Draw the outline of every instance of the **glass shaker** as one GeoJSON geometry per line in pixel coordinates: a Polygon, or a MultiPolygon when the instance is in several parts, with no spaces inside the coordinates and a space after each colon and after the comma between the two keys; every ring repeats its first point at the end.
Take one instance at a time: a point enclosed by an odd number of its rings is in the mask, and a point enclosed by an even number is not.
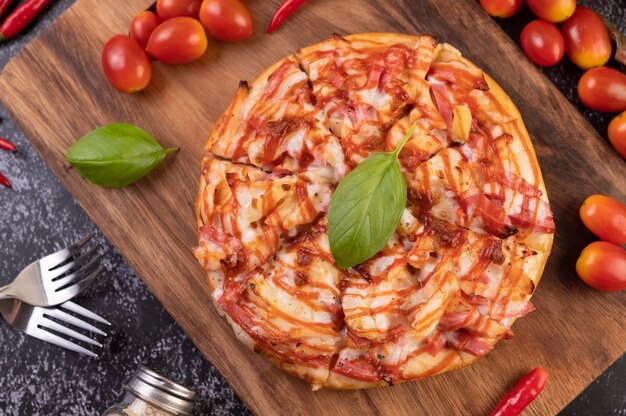
{"type": "Polygon", "coordinates": [[[121,402],[108,409],[102,416],[169,416],[190,415],[193,409],[196,392],[177,383],[157,372],[141,364],[128,382],[125,387],[127,391],[121,402]]]}

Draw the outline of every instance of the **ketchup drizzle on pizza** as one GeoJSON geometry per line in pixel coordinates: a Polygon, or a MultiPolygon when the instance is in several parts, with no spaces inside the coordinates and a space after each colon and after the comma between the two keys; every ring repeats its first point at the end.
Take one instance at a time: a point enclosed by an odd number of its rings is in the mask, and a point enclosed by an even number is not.
{"type": "Polygon", "coordinates": [[[554,224],[539,167],[519,112],[495,82],[448,44],[440,44],[431,36],[414,37],[395,34],[365,34],[331,38],[303,49],[271,66],[251,83],[242,82],[232,102],[214,128],[207,142],[197,203],[198,245],[194,250],[218,305],[242,341],[286,371],[310,382],[315,389],[323,387],[345,389],[383,386],[426,377],[464,366],[490,351],[498,340],[512,336],[512,322],[535,309],[529,301],[539,281],[551,247],[554,224]],[[396,232],[385,247],[367,262],[347,270],[337,269],[329,248],[326,216],[332,193],[344,175],[372,153],[393,150],[413,124],[417,127],[398,157],[408,186],[409,201],[396,232]]]}

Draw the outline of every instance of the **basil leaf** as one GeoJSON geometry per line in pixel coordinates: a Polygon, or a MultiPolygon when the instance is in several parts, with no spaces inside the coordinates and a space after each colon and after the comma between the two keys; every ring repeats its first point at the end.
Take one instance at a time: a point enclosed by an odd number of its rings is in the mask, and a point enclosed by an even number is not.
{"type": "Polygon", "coordinates": [[[370,258],[383,248],[394,233],[406,204],[407,196],[407,187],[395,154],[389,153],[379,153],[371,156],[361,163],[342,180],[332,196],[328,216],[328,227],[331,252],[338,266],[345,269],[359,264],[370,258]]]}
{"type": "Polygon", "coordinates": [[[396,229],[407,202],[407,187],[398,158],[400,151],[414,132],[416,125],[412,125],[398,145],[394,152],[373,154],[363,161],[340,182],[331,198],[328,216],[328,233],[331,252],[337,265],[343,269],[355,266],[371,258],[386,245],[396,229]]]}
{"type": "Polygon", "coordinates": [[[177,148],[164,148],[151,136],[143,130],[131,124],[123,123],[113,123],[98,128],[84,136],[67,150],[67,161],[76,168],[82,177],[93,183],[104,187],[117,188],[131,184],[146,175],[163,160],[168,153],[175,152],[177,148]]]}

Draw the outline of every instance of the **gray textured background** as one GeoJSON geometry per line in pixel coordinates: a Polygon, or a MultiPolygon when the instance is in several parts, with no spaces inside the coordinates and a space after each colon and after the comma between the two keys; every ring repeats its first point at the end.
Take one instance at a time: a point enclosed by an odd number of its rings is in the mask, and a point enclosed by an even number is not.
{"type": "MultiPolygon", "coordinates": [[[[21,334],[0,321],[0,415],[40,416],[53,415],[99,415],[122,394],[122,385],[136,366],[142,362],[166,373],[199,391],[200,399],[196,411],[197,415],[248,415],[248,411],[213,367],[208,363],[112,246],[98,233],[97,238],[102,244],[108,270],[93,287],[76,301],[106,318],[113,323],[99,359],[86,358],[21,334]]],[[[97,229],[91,221],[45,165],[0,104],[0,135],[14,141],[19,149],[19,153],[0,152],[0,170],[13,182],[14,190],[0,189],[0,285],[5,284],[24,266],[45,254],[58,249],[97,229]]],[[[626,360],[624,356],[560,414],[565,415],[626,415],[626,360]]],[[[610,117],[584,108],[576,99],[575,84],[581,72],[565,59],[561,64],[544,72],[604,136],[610,117]]],[[[75,0],[56,0],[26,34],[0,46],[0,69],[35,35],[61,14],[75,0]]],[[[626,29],[626,0],[588,0],[578,4],[588,4],[626,29]]],[[[532,18],[525,6],[517,16],[499,22],[505,31],[517,41],[522,26],[532,18]]]]}

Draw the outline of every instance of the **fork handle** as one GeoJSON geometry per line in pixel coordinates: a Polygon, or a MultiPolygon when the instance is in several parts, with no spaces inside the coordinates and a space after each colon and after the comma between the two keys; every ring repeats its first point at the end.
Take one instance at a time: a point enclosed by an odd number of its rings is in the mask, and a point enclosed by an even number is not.
{"type": "Polygon", "coordinates": [[[9,299],[13,299],[16,297],[11,293],[10,288],[11,290],[11,284],[1,287],[0,288],[0,300],[9,299]]]}

